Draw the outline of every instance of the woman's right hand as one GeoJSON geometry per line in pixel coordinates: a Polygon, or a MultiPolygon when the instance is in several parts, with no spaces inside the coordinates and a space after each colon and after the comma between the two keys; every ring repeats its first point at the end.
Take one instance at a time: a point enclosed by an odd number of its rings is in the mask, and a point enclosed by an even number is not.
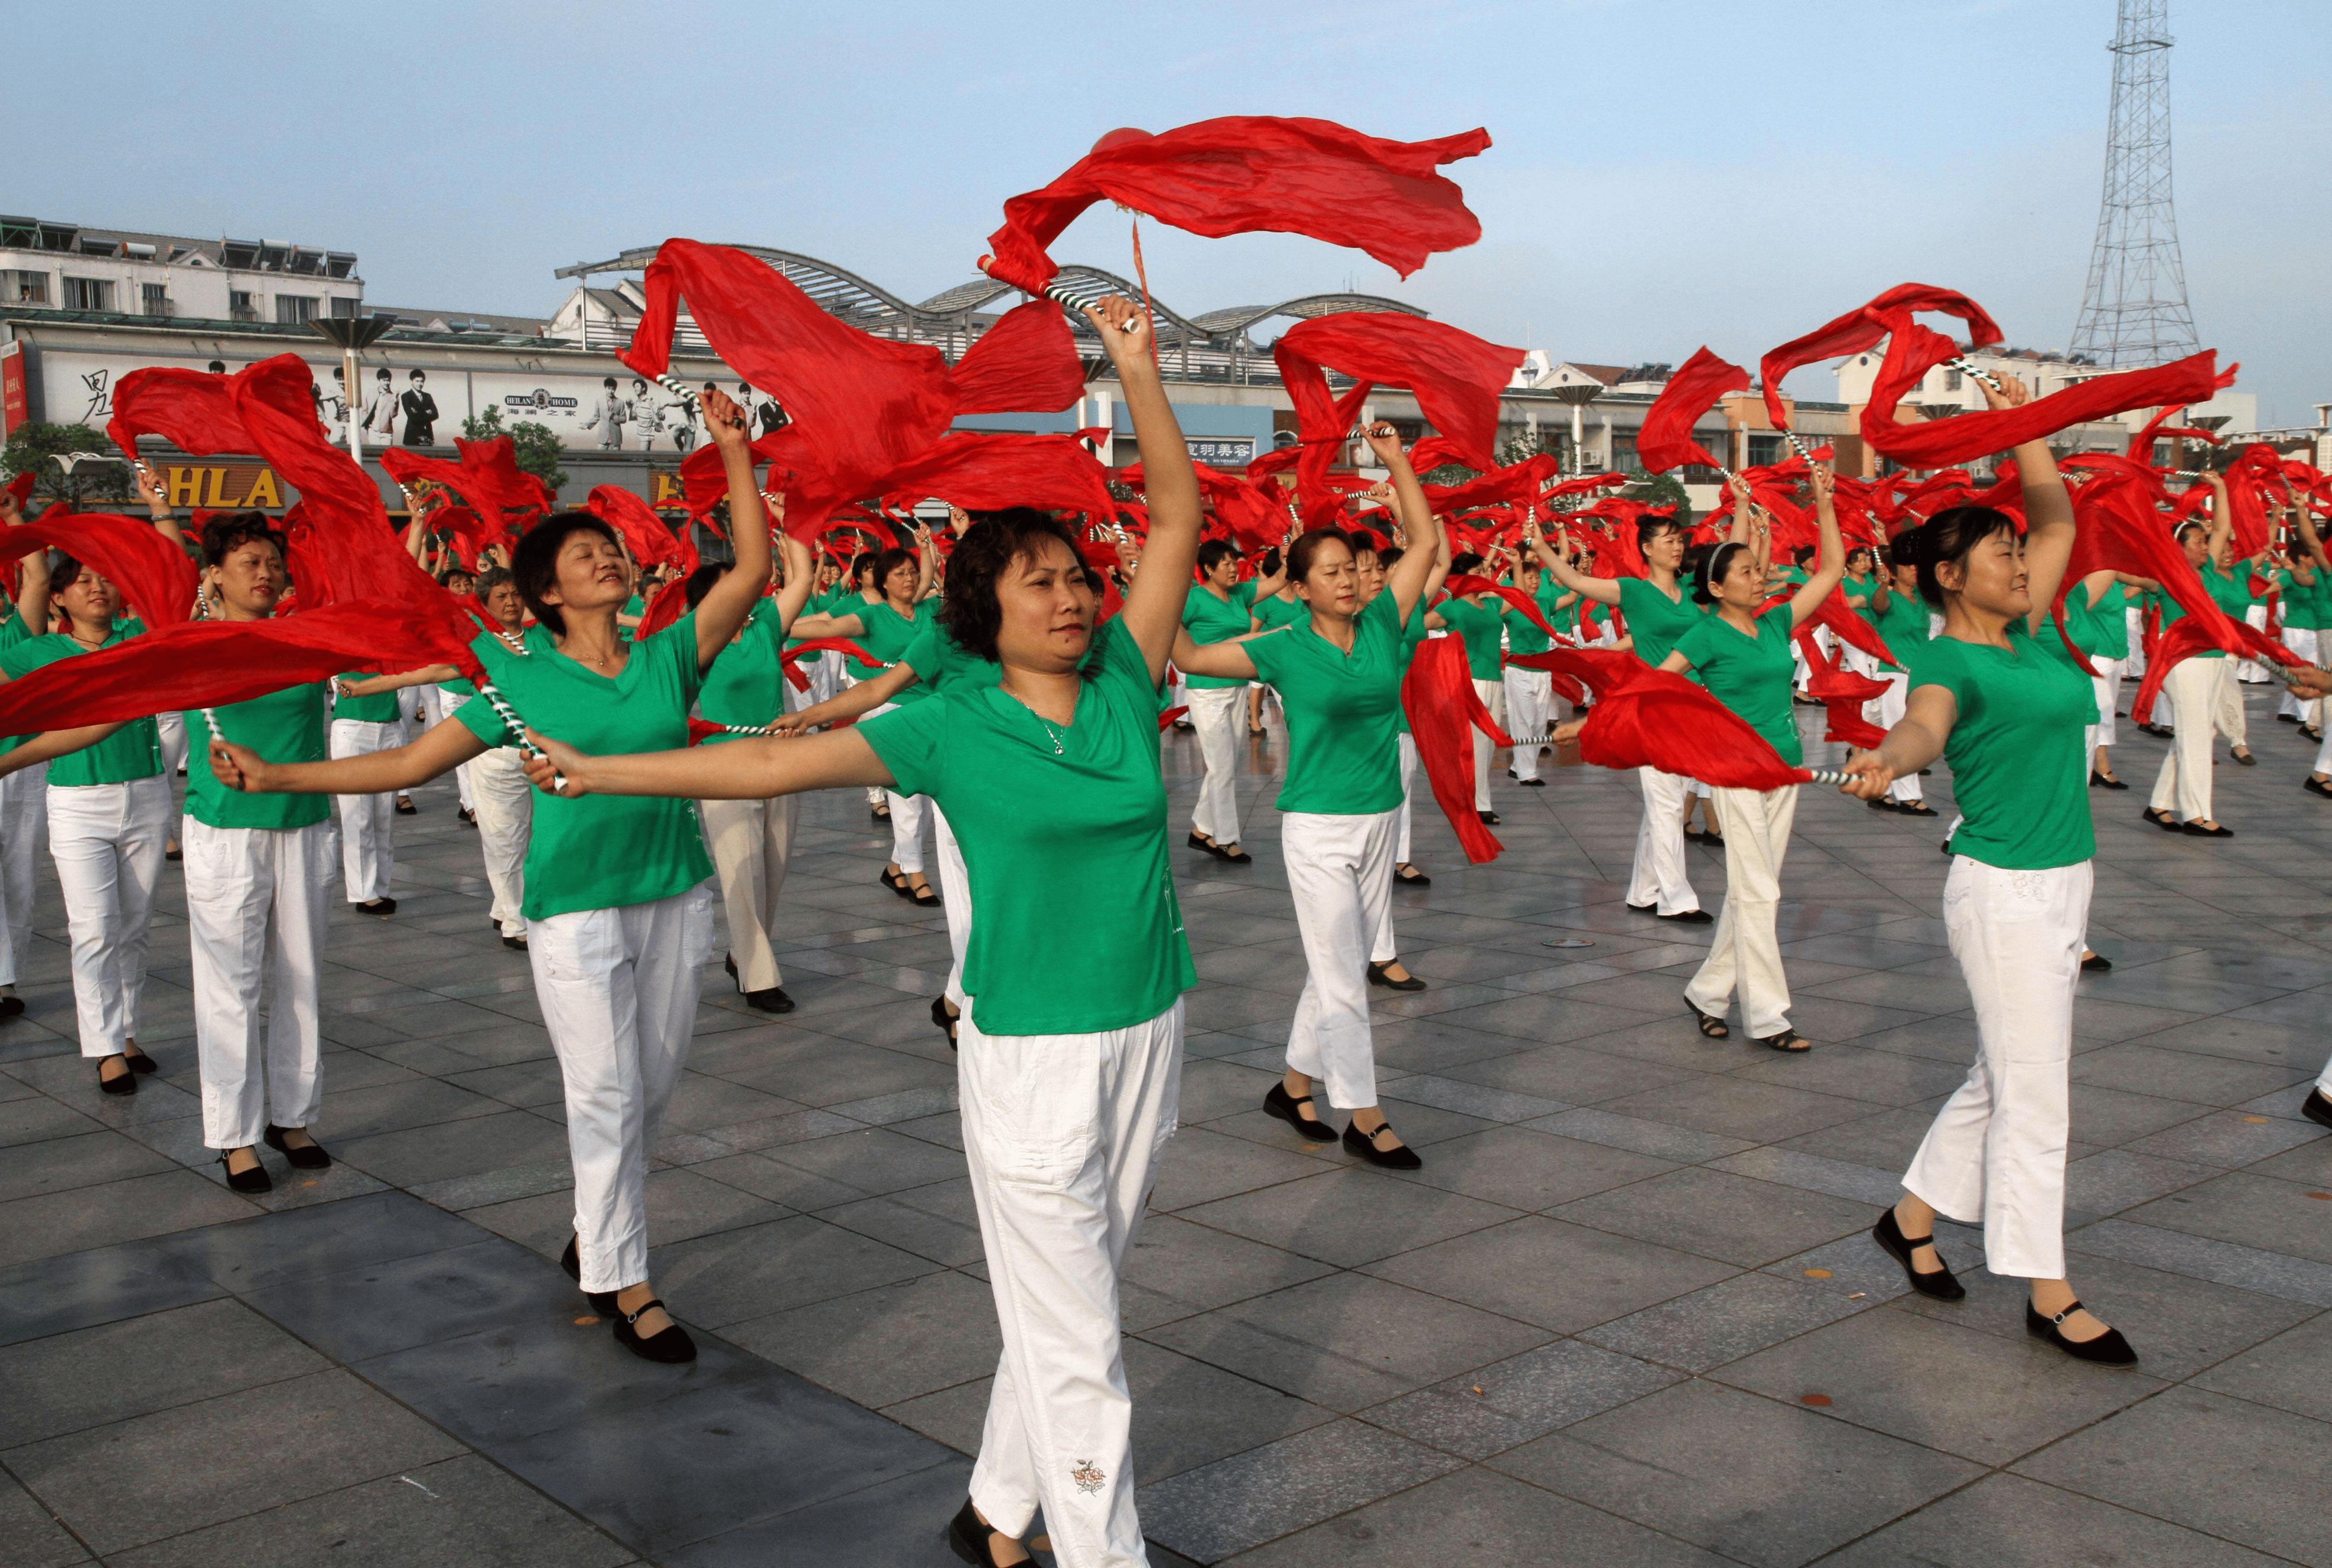
{"type": "Polygon", "coordinates": [[[1147,352],[1148,320],[1140,306],[1123,297],[1111,294],[1084,308],[1084,312],[1095,328],[1114,366],[1123,373],[1131,367],[1155,374],[1155,369],[1147,352]]]}
{"type": "Polygon", "coordinates": [[[1362,428],[1362,435],[1371,451],[1386,468],[1391,469],[1396,462],[1404,460],[1405,455],[1399,434],[1389,422],[1379,420],[1362,428]]]}
{"type": "Polygon", "coordinates": [[[785,713],[772,720],[767,727],[773,736],[797,736],[807,732],[811,724],[805,711],[785,713]]]}
{"type": "Polygon", "coordinates": [[[221,784],[238,792],[259,793],[269,792],[268,779],[269,765],[249,748],[215,738],[210,742],[208,756],[214,775],[221,784]]]}
{"type": "Polygon", "coordinates": [[[1857,751],[1850,755],[1842,770],[1849,776],[1840,787],[1841,792],[1850,797],[1866,800],[1880,798],[1897,777],[1876,750],[1857,751]]]}
{"type": "Polygon", "coordinates": [[[534,751],[522,757],[522,765],[530,784],[541,792],[570,798],[579,798],[591,792],[587,778],[592,759],[566,744],[548,738],[530,729],[524,732],[534,751]]]}

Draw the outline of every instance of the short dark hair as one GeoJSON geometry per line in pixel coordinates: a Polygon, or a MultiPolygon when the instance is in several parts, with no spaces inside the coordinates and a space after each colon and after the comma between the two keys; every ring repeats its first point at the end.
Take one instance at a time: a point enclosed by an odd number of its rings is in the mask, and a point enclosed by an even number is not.
{"type": "Polygon", "coordinates": [[[1378,551],[1380,565],[1389,570],[1400,560],[1406,552],[1400,546],[1389,546],[1378,551]]]}
{"type": "Polygon", "coordinates": [[[1729,540],[1719,544],[1704,558],[1696,578],[1693,596],[1695,602],[1706,605],[1716,603],[1715,587],[1728,575],[1735,552],[1747,550],[1749,546],[1744,541],[1729,540]]]}
{"type": "Polygon", "coordinates": [[[557,561],[567,540],[578,531],[595,531],[613,544],[619,544],[615,531],[600,518],[587,512],[559,512],[540,521],[523,535],[514,551],[510,571],[522,600],[538,620],[561,637],[567,629],[559,608],[545,602],[543,596],[557,585],[557,561]]]}
{"type": "Polygon", "coordinates": [[[1323,549],[1331,542],[1341,544],[1353,554],[1352,537],[1337,527],[1307,530],[1288,549],[1289,580],[1293,584],[1306,580],[1317,557],[1323,549]]]}
{"type": "Polygon", "coordinates": [[[881,551],[874,559],[873,571],[874,587],[881,591],[891,574],[902,566],[913,567],[916,563],[916,557],[905,550],[894,547],[881,551]]]}
{"type": "Polygon", "coordinates": [[[62,592],[75,583],[83,569],[82,562],[62,550],[51,550],[48,556],[50,576],[48,591],[52,597],[62,592]]]}
{"type": "Polygon", "coordinates": [[[1453,556],[1449,570],[1451,576],[1464,576],[1473,574],[1483,563],[1484,558],[1478,553],[1468,551],[1453,556]]]}
{"type": "Polygon", "coordinates": [[[1682,533],[1687,526],[1674,516],[1640,516],[1636,520],[1637,540],[1639,551],[1664,532],[1671,531],[1682,533]]]}
{"type": "Polygon", "coordinates": [[[1099,577],[1085,562],[1071,527],[1049,513],[1031,508],[1015,507],[990,512],[975,522],[962,534],[951,554],[938,620],[957,643],[972,656],[992,663],[999,661],[998,637],[1002,619],[996,585],[1015,561],[1034,552],[1046,539],[1058,540],[1079,565],[1088,584],[1097,594],[1102,590],[1099,577]]]}
{"type": "Polygon", "coordinates": [[[463,566],[457,562],[443,569],[437,575],[436,579],[440,586],[450,588],[452,579],[457,577],[470,578],[474,581],[477,574],[473,569],[463,566]]]}
{"type": "Polygon", "coordinates": [[[1204,541],[1199,545],[1197,555],[1197,564],[1201,570],[1211,571],[1226,559],[1242,559],[1242,553],[1234,543],[1227,540],[1215,539],[1204,541]]]}
{"type": "Polygon", "coordinates": [[[1941,510],[1915,530],[1906,531],[1895,541],[1899,560],[1906,545],[1909,546],[1908,562],[1916,566],[1919,597],[1936,609],[1945,607],[1945,595],[1936,570],[1945,561],[1963,564],[1975,546],[2001,532],[2014,532],[2014,521],[2006,513],[1992,507],[1965,505],[1941,510]]]}
{"type": "Polygon", "coordinates": [[[489,569],[476,578],[473,589],[473,597],[483,603],[494,589],[505,584],[514,584],[514,576],[508,569],[498,566],[489,569]]]}
{"type": "Polygon", "coordinates": [[[201,559],[204,568],[217,568],[236,550],[251,542],[265,542],[273,545],[280,558],[288,558],[287,538],[263,512],[250,511],[211,517],[202,531],[201,559]]]}
{"type": "Polygon", "coordinates": [[[702,599],[732,567],[728,561],[702,564],[688,575],[683,590],[686,606],[691,611],[699,607],[702,599]]]}

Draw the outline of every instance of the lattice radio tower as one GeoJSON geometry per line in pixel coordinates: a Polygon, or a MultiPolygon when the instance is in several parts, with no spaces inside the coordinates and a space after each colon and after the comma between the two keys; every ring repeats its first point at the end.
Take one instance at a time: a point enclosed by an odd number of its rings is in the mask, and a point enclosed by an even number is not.
{"type": "Polygon", "coordinates": [[[2107,368],[2155,365],[2194,353],[2200,349],[2190,310],[2172,201],[2171,114],[2168,68],[2167,0],[2119,0],[2117,35],[2109,46],[2114,57],[2113,90],[2101,213],[2084,299],[2070,352],[2107,368]]]}

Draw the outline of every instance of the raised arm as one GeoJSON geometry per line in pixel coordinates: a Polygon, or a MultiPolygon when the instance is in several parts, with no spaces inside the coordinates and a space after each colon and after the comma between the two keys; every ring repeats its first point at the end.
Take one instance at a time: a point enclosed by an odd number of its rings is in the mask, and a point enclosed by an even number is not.
{"type": "Polygon", "coordinates": [[[702,406],[704,426],[719,449],[726,474],[735,565],[705,595],[694,613],[699,666],[708,668],[738,631],[769,584],[772,556],[767,516],[756,479],[746,416],[726,395],[714,388],[702,395],[702,406]]]}
{"type": "MultiPolygon", "coordinates": [[[[2060,594],[2071,558],[2078,530],[2069,494],[2045,439],[2017,445],[2012,452],[2024,500],[2027,528],[2022,547],[2032,609],[2027,626],[2037,637],[2060,594]]],[[[1980,378],[1977,384],[1989,406],[1995,410],[2019,406],[2030,400],[2030,390],[2020,378],[2011,375],[1997,391],[1980,378]]]]}
{"type": "Polygon", "coordinates": [[[605,757],[589,757],[559,741],[528,731],[530,737],[548,756],[528,759],[527,774],[536,787],[549,792],[556,774],[566,781],[558,792],[571,798],[592,793],[699,798],[753,799],[845,786],[890,786],[895,781],[865,738],[854,729],[810,738],[774,737],[744,739],[712,747],[605,757]]]}
{"type": "Polygon", "coordinates": [[[1792,630],[1805,624],[1837,587],[1843,577],[1844,551],[1834,504],[1832,474],[1819,464],[1810,466],[1809,483],[1813,494],[1819,529],[1820,550],[1817,569],[1792,598],[1790,607],[1792,630]]]}
{"type": "Polygon", "coordinates": [[[916,545],[917,580],[911,603],[920,604],[932,590],[936,574],[937,554],[930,529],[910,523],[910,530],[916,545]]]}
{"type": "Polygon", "coordinates": [[[1201,494],[1186,443],[1164,390],[1159,369],[1152,358],[1146,317],[1133,302],[1113,295],[1085,309],[1115,367],[1142,461],[1150,521],[1143,569],[1128,592],[1121,616],[1142,650],[1153,684],[1162,680],[1178,633],[1195,564],[1202,521],[1201,494]]]}
{"type": "Polygon", "coordinates": [[[1572,543],[1567,531],[1559,534],[1559,548],[1551,550],[1542,540],[1534,539],[1531,542],[1543,568],[1568,590],[1580,594],[1582,598],[1608,605],[1617,606],[1621,603],[1620,583],[1616,579],[1591,577],[1576,569],[1572,559],[1572,543]]]}
{"type": "Polygon", "coordinates": [[[781,535],[779,544],[783,560],[783,580],[774,599],[781,634],[788,632],[799,616],[814,584],[815,573],[808,548],[790,535],[781,535]]]}
{"type": "Polygon", "coordinates": [[[1399,437],[1391,424],[1377,421],[1364,434],[1368,445],[1389,473],[1397,516],[1402,523],[1410,543],[1386,579],[1385,590],[1394,595],[1397,622],[1404,625],[1424,594],[1440,552],[1440,530],[1399,437]]]}
{"type": "Polygon", "coordinates": [[[1729,480],[1729,486],[1734,497],[1732,518],[1725,542],[1747,542],[1752,536],[1754,508],[1752,489],[1745,481],[1735,475],[1729,480]]]}
{"type": "Polygon", "coordinates": [[[2216,471],[2205,471],[2203,478],[2213,490],[2212,521],[2207,540],[2207,559],[2211,565],[2224,572],[2232,569],[2232,510],[2227,484],[2222,474],[2216,471]]]}
{"type": "Polygon", "coordinates": [[[148,508],[149,514],[158,531],[173,543],[183,545],[183,536],[158,471],[150,465],[141,462],[135,466],[137,491],[148,508]]]}

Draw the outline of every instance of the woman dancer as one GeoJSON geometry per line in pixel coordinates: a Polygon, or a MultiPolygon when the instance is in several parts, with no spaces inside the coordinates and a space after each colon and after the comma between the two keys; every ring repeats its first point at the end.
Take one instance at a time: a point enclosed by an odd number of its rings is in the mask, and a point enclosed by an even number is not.
{"type": "MultiPolygon", "coordinates": [[[[1943,901],[1948,935],[1974,1002],[1980,1052],[1967,1079],[1939,1112],[1904,1178],[1905,1196],[1879,1218],[1871,1233],[1922,1296],[1955,1301],[1965,1295],[1933,1245],[1936,1214],[1983,1227],[1987,1268],[2028,1280],[2027,1332],[2080,1360],[2127,1367],[2138,1359],[2123,1336],[2085,1310],[2067,1278],[2062,1238],[2072,1010],[2091,887],[2095,847],[2080,747],[2094,709],[2093,672],[2069,656],[2046,621],[2069,563],[2076,530],[2071,505],[2044,441],[2015,450],[2028,525],[2021,545],[2012,519],[1988,507],[1948,508],[1907,536],[1926,602],[1944,612],[1944,630],[1916,661],[1907,714],[1878,749],[1849,759],[1848,793],[1875,798],[1891,780],[1945,756],[1964,817],[1943,901]]],[[[1995,408],[2024,402],[2022,384],[2011,380],[2007,397],[1984,390],[1995,408]]]]}
{"type": "MultiPolygon", "coordinates": [[[[1264,631],[1298,623],[1305,617],[1305,608],[1288,585],[1285,547],[1274,547],[1266,551],[1260,566],[1263,578],[1279,585],[1270,592],[1259,591],[1251,603],[1255,625],[1264,631]]],[[[1277,698],[1266,683],[1255,683],[1248,687],[1247,731],[1252,738],[1266,734],[1263,718],[1266,700],[1277,698]]]]}
{"type": "MultiPolygon", "coordinates": [[[[2088,739],[2088,786],[2120,791],[2129,787],[2113,772],[2109,751],[2117,738],[2116,722],[2123,663],[2128,655],[2127,609],[2133,588],[2146,593],[2158,589],[2156,581],[2110,570],[2101,570],[2088,574],[2068,591],[2065,601],[2067,632],[2089,660],[2098,715],[2088,739]]],[[[1904,712],[1899,706],[1886,722],[1888,727],[1900,720],[1904,712]]]]}
{"type": "Polygon", "coordinates": [[[1421,598],[1432,559],[1424,547],[1438,527],[1397,435],[1387,424],[1364,432],[1371,449],[1390,474],[1413,545],[1377,598],[1363,609],[1349,538],[1338,530],[1314,530],[1298,538],[1287,550],[1288,578],[1309,612],[1305,624],[1204,647],[1178,642],[1175,661],[1192,673],[1268,680],[1282,695],[1288,729],[1288,770],[1278,799],[1286,873],[1306,953],[1308,975],[1290,1035],[1285,1076],[1266,1095],[1264,1109],[1316,1142],[1338,1137],[1314,1107],[1314,1080],[1324,1080],[1331,1105],[1352,1114],[1341,1137],[1346,1151],[1377,1166],[1415,1171],[1422,1162],[1390,1127],[1378,1105],[1366,982],[1372,946],[1388,917],[1400,793],[1395,734],[1407,657],[1402,627],[1421,598]]]}
{"type": "MultiPolygon", "coordinates": [[[[2231,740],[2238,761],[2248,756],[2241,696],[2225,652],[2211,647],[2188,656],[2166,673],[2160,689],[2172,706],[2172,744],[2165,753],[2144,817],[2167,831],[2226,839],[2234,835],[2213,817],[2212,741],[2214,731],[2231,740]]],[[[2212,523],[2188,522],[2178,529],[2178,540],[2212,600],[2232,619],[2241,622],[2249,610],[2248,567],[2232,559],[2232,509],[2223,478],[2213,471],[2203,476],[2213,491],[2212,523]]],[[[2168,593],[2155,594],[2164,631],[2184,617],[2185,610],[2168,593]]]]}
{"type": "MultiPolygon", "coordinates": [[[[626,1349],[653,1362],[693,1361],[694,1343],[664,1310],[648,1281],[645,1193],[647,1152],[688,1054],[701,969],[711,946],[711,901],[695,891],[712,875],[696,813],[684,802],[545,799],[537,802],[526,865],[526,913],[535,990],[564,1081],[578,1231],[562,1259],[626,1349]]],[[[589,512],[556,513],[530,530],[516,550],[512,576],[535,619],[520,656],[488,636],[473,645],[518,712],[607,750],[682,745],[702,675],[743,623],[769,577],[770,547],[742,415],[723,394],[705,395],[703,418],[726,467],[737,566],[673,626],[636,642],[621,636],[616,619],[629,594],[629,574],[615,531],[589,512]]],[[[369,793],[416,785],[516,738],[482,696],[417,741],[391,751],[320,762],[273,763],[233,738],[211,745],[212,767],[225,785],[253,793],[369,793]]]]}
{"type": "MultiPolygon", "coordinates": [[[[1876,723],[1884,730],[1901,721],[1906,709],[1909,667],[1917,652],[1930,638],[1930,616],[1925,602],[1918,597],[1916,566],[1891,542],[1887,548],[1887,564],[1871,574],[1868,617],[1898,663],[1875,664],[1876,675],[1888,681],[1888,689],[1876,699],[1876,723]]],[[[1918,772],[1896,779],[1883,797],[1869,802],[1873,807],[1911,816],[1933,817],[1938,814],[1925,804],[1918,772]]]]}
{"type": "MultiPolygon", "coordinates": [[[[852,657],[846,666],[854,684],[875,678],[898,661],[907,646],[934,617],[938,601],[924,597],[932,579],[934,556],[929,534],[918,531],[919,552],[893,549],[875,559],[871,576],[881,598],[821,617],[803,616],[796,623],[797,635],[808,638],[846,637],[856,642],[877,664],[852,657]]],[[[941,904],[925,874],[923,853],[924,799],[891,791],[877,817],[890,821],[894,855],[877,880],[892,892],[923,908],[941,904]]]]}
{"type": "MultiPolygon", "coordinates": [[[[1687,546],[1686,530],[1672,518],[1644,517],[1636,523],[1639,550],[1646,565],[1642,578],[1591,578],[1575,569],[1567,535],[1558,553],[1533,533],[1532,549],[1547,574],[1584,601],[1618,607],[1624,617],[1638,657],[1657,668],[1683,636],[1704,618],[1698,605],[1679,585],[1677,574],[1687,546]]],[[[1688,879],[1683,843],[1686,798],[1693,780],[1647,767],[1638,770],[1644,805],[1626,899],[1630,909],[1684,923],[1710,923],[1688,879]]],[[[1735,481],[1736,533],[1744,527],[1750,494],[1744,483],[1735,481]]]]}
{"type": "MultiPolygon", "coordinates": [[[[136,1045],[139,1013],[148,959],[153,901],[174,814],[156,722],[147,717],[70,746],[28,742],[0,760],[9,771],[51,760],[45,790],[50,846],[65,906],[81,1054],[95,1063],[100,1089],[113,1095],[135,1093],[134,1073],[152,1073],[158,1065],[136,1045]]],[[[0,677],[12,680],[55,662],[114,645],[145,629],[136,619],[121,620],[119,591],[96,571],[70,559],[36,552],[24,558],[17,612],[30,627],[62,620],[66,630],[28,637],[0,652],[0,677]]]]}
{"type": "MultiPolygon", "coordinates": [[[[1761,617],[1766,588],[1761,531],[1755,543],[1726,542],[1710,553],[1703,566],[1694,598],[1715,610],[1681,637],[1658,667],[1674,674],[1696,669],[1714,696],[1744,719],[1792,767],[1802,763],[1802,750],[1792,705],[1792,636],[1830,595],[1842,576],[1843,555],[1829,472],[1816,465],[1809,473],[1821,543],[1817,568],[1786,604],[1761,617]]],[[[1721,1038],[1730,1033],[1724,1018],[1738,989],[1744,1025],[1754,1043],[1785,1053],[1810,1048],[1788,1023],[1789,993],[1775,928],[1781,875],[1794,815],[1798,786],[1769,790],[1713,789],[1712,798],[1724,829],[1728,892],[1708,958],[1686,989],[1685,999],[1704,1037],[1721,1038]]]]}
{"type": "MultiPolygon", "coordinates": [[[[723,966],[749,1006],[771,1014],[790,1013],[797,1005],[786,991],[769,933],[785,878],[798,817],[797,797],[770,799],[708,799],[699,804],[705,838],[717,872],[731,943],[723,966]]],[[[758,599],[747,620],[705,673],[698,709],[705,721],[745,729],[770,725],[782,712],[786,684],[780,663],[787,630],[807,599],[811,580],[807,550],[788,536],[783,540],[784,583],[774,599],[758,599]]],[[[731,568],[722,563],[702,566],[691,576],[684,589],[689,608],[695,609],[731,568]]],[[[709,746],[734,740],[730,734],[713,734],[702,742],[709,746]]]]}
{"type": "MultiPolygon", "coordinates": [[[[397,903],[390,894],[395,862],[395,816],[400,808],[400,791],[367,795],[344,795],[334,801],[340,829],[344,898],[359,913],[383,917],[395,913],[397,903]]],[[[333,758],[366,755],[404,744],[406,725],[401,707],[405,687],[423,683],[365,673],[342,676],[332,684],[334,702],[330,737],[333,758]]]]}
{"type": "Polygon", "coordinates": [[[953,1548],[973,1564],[1025,1562],[1020,1538],[1041,1503],[1056,1553],[1065,1563],[1133,1563],[1146,1560],[1135,1508],[1126,1388],[1119,1347],[1118,1277],[1175,1114],[1182,1030],[1180,992],[1195,982],[1170,876],[1157,703],[1195,559],[1201,510],[1195,473],[1146,344],[1140,309],[1114,297],[1087,312],[1114,363],[1141,447],[1152,525],[1143,568],[1119,617],[1095,630],[1093,578],[1065,524],[1025,508],[995,514],[972,527],[954,553],[946,588],[945,625],[970,653],[1000,665],[995,685],[959,683],[941,696],[821,737],[759,741],[643,757],[589,758],[551,739],[537,782],[563,774],[569,790],[745,798],[872,782],[932,795],[956,823],[975,911],[965,981],[971,997],[959,1056],[966,1148],[1004,1343],[970,1498],[948,1528],[953,1548]]]}
{"type": "MultiPolygon", "coordinates": [[[[1428,626],[1448,629],[1463,638],[1471,679],[1477,693],[1494,722],[1505,728],[1505,710],[1503,678],[1503,644],[1505,602],[1480,590],[1443,599],[1427,617],[1428,626]]],[[[1488,735],[1477,727],[1472,732],[1474,806],[1482,823],[1496,825],[1502,819],[1492,808],[1488,766],[1494,748],[1488,735]]],[[[1450,577],[1477,576],[1485,565],[1482,556],[1470,552],[1452,557],[1450,577]]]]}
{"type": "MultiPolygon", "coordinates": [[[[1503,667],[1503,684],[1510,735],[1543,737],[1553,725],[1553,696],[1551,673],[1509,663],[1503,667]]],[[[1525,557],[1515,562],[1515,584],[1520,591],[1533,598],[1547,625],[1562,631],[1565,608],[1576,606],[1578,596],[1561,588],[1534,558],[1525,557]]],[[[1546,653],[1553,646],[1551,636],[1525,616],[1513,616],[1506,621],[1506,645],[1509,655],[1527,655],[1546,653]]],[[[1516,748],[1511,754],[1507,775],[1524,787],[1545,787],[1539,774],[1539,756],[1549,748],[1534,745],[1516,748]]]]}
{"type": "MultiPolygon", "coordinates": [[[[1414,771],[1419,759],[1404,706],[1398,715],[1397,748],[1402,797],[1397,817],[1393,880],[1396,884],[1430,887],[1432,879],[1410,860],[1414,771]]],[[[1427,988],[1399,963],[1390,901],[1371,954],[1370,982],[1405,991],[1427,988]]],[[[1395,546],[1358,551],[1357,559],[1363,607],[1382,592],[1389,572],[1407,557],[1404,549],[1395,546]]],[[[1446,531],[1437,526],[1433,559],[1418,605],[1428,605],[1448,576],[1449,549],[1446,531]]],[[[1429,637],[1425,610],[1414,607],[1402,623],[1401,670],[1404,677],[1416,651],[1429,637]]]]}
{"type": "MultiPolygon", "coordinates": [[[[1202,780],[1187,839],[1190,846],[1232,864],[1250,864],[1253,857],[1239,847],[1239,820],[1236,795],[1238,719],[1250,684],[1247,680],[1196,674],[1184,668],[1189,721],[1197,732],[1202,764],[1202,780]]],[[[1258,598],[1270,598],[1285,584],[1280,574],[1237,582],[1240,554],[1230,541],[1217,540],[1200,544],[1198,559],[1200,580],[1189,589],[1181,619],[1195,645],[1209,645],[1243,636],[1255,625],[1252,610],[1258,598]]]]}
{"type": "MultiPolygon", "coordinates": [[[[24,1015],[26,1006],[15,988],[27,959],[33,930],[35,886],[35,846],[46,831],[46,763],[36,763],[0,776],[0,1023],[24,1015]]],[[[30,625],[12,601],[0,606],[0,654],[31,638],[47,627],[30,625]]],[[[0,486],[0,526],[15,527],[26,520],[14,492],[0,486]]],[[[0,758],[14,751],[22,738],[0,736],[0,758]]]]}

